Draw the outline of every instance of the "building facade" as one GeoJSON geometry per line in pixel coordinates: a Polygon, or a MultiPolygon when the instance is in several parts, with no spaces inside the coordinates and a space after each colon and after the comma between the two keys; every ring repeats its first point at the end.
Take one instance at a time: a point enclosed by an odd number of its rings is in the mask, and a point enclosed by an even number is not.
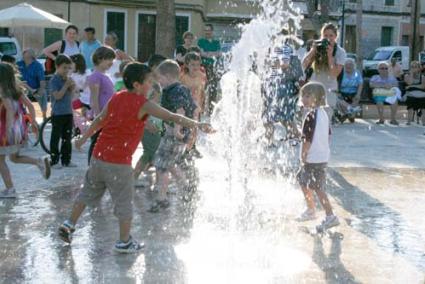
{"type": "MultiPolygon", "coordinates": [[[[140,60],[144,61],[155,51],[155,45],[160,43],[155,42],[156,20],[156,5],[154,0],[135,0],[131,1],[109,0],[74,0],[70,1],[44,0],[27,0],[28,3],[70,21],[81,29],[90,26],[95,27],[98,39],[102,40],[107,32],[114,31],[119,35],[119,47],[140,60]]],[[[181,43],[183,33],[188,30],[192,31],[197,37],[202,36],[204,24],[211,23],[215,28],[215,35],[223,42],[230,42],[238,39],[240,35],[238,24],[250,21],[260,10],[257,0],[235,0],[231,1],[215,0],[175,0],[176,14],[176,44],[181,43]]],[[[410,0],[375,0],[373,1],[363,1],[363,54],[366,55],[377,47],[385,45],[408,45],[410,30],[410,0]]],[[[0,34],[13,34],[20,42],[25,34],[25,44],[40,52],[47,45],[62,38],[62,31],[57,29],[40,29],[36,28],[14,29],[0,28],[0,34]]],[[[344,47],[350,52],[356,52],[356,0],[346,0],[345,18],[344,47]]],[[[311,38],[317,33],[309,19],[306,2],[301,0],[293,1],[303,16],[302,29],[298,35],[305,40],[311,38]]],[[[341,0],[330,0],[330,20],[340,24],[342,17],[341,0]]],[[[421,8],[421,40],[424,47],[425,25],[425,2],[421,8]]],[[[17,4],[17,0],[1,0],[0,10],[17,4]]]]}

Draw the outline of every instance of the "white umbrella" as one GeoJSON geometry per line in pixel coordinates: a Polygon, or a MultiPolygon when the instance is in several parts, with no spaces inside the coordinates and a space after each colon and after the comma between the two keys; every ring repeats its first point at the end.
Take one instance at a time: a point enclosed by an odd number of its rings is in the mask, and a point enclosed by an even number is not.
{"type": "Polygon", "coordinates": [[[70,23],[52,14],[32,6],[32,5],[26,3],[22,3],[15,6],[1,10],[0,11],[0,26],[7,27],[28,27],[51,28],[56,28],[63,29],[67,27],[70,23]]]}

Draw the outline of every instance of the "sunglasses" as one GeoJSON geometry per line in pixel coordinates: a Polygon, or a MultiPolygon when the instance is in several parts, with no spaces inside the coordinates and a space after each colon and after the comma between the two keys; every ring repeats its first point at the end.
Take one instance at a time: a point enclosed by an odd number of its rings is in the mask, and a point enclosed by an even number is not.
{"type": "Polygon", "coordinates": [[[379,70],[388,70],[388,68],[384,67],[386,68],[379,68],[379,70]]]}

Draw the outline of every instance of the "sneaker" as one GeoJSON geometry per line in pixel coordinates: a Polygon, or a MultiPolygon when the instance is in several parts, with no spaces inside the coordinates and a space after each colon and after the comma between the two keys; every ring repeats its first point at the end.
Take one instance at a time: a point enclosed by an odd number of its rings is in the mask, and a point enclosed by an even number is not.
{"type": "Polygon", "coordinates": [[[306,211],[301,214],[301,216],[296,219],[298,222],[302,222],[314,220],[317,218],[314,211],[310,209],[307,209],[306,211]]]}
{"type": "Polygon", "coordinates": [[[63,164],[63,167],[71,168],[75,168],[79,166],[78,165],[71,162],[70,162],[66,164],[63,164]]]}
{"type": "Polygon", "coordinates": [[[42,175],[45,179],[49,179],[51,172],[50,157],[47,155],[38,159],[37,167],[38,167],[42,175]]]}
{"type": "Polygon", "coordinates": [[[9,188],[11,189],[6,189],[2,191],[0,191],[0,198],[7,199],[12,199],[16,198],[16,190],[13,188],[9,188]]]}
{"type": "Polygon", "coordinates": [[[326,217],[322,222],[320,225],[316,226],[316,230],[319,232],[323,232],[328,229],[339,225],[340,223],[338,217],[334,215],[330,215],[332,216],[326,216],[326,217]]]}
{"type": "Polygon", "coordinates": [[[49,168],[57,170],[57,169],[61,169],[64,167],[58,163],[51,165],[51,167],[49,168]]]}
{"type": "Polygon", "coordinates": [[[75,227],[67,219],[59,228],[59,237],[65,242],[70,244],[72,241],[72,235],[75,231],[75,227]]]}
{"type": "Polygon", "coordinates": [[[144,248],[144,243],[140,243],[135,240],[130,236],[129,240],[126,242],[124,242],[120,240],[115,243],[114,249],[116,252],[123,253],[134,253],[144,248]]]}
{"type": "Polygon", "coordinates": [[[379,120],[375,123],[379,125],[379,124],[383,124],[386,122],[383,120],[379,120]]]}
{"type": "Polygon", "coordinates": [[[392,125],[397,125],[395,126],[399,125],[399,122],[395,120],[391,120],[390,123],[392,125]]]}
{"type": "Polygon", "coordinates": [[[169,207],[170,205],[169,201],[166,199],[162,200],[156,200],[152,205],[148,211],[148,212],[152,213],[156,213],[160,211],[161,209],[165,209],[169,207]]]}

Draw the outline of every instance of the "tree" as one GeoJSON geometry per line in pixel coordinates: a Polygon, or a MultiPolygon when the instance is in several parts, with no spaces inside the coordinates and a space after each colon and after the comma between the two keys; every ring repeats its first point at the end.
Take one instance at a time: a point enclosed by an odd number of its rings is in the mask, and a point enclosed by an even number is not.
{"type": "Polygon", "coordinates": [[[421,1],[423,0],[413,0],[411,6],[411,24],[410,49],[411,53],[410,56],[410,60],[416,60],[418,59],[418,55],[421,50],[420,41],[420,17],[421,1]]]}
{"type": "Polygon", "coordinates": [[[174,0],[157,0],[157,11],[156,34],[156,39],[155,52],[169,58],[172,58],[174,54],[176,39],[175,41],[176,26],[175,13],[175,9],[174,0]]]}
{"type": "Polygon", "coordinates": [[[357,0],[356,21],[356,45],[357,63],[358,69],[361,70],[363,69],[362,63],[363,63],[362,42],[362,13],[363,11],[362,0],[357,0]]]}

